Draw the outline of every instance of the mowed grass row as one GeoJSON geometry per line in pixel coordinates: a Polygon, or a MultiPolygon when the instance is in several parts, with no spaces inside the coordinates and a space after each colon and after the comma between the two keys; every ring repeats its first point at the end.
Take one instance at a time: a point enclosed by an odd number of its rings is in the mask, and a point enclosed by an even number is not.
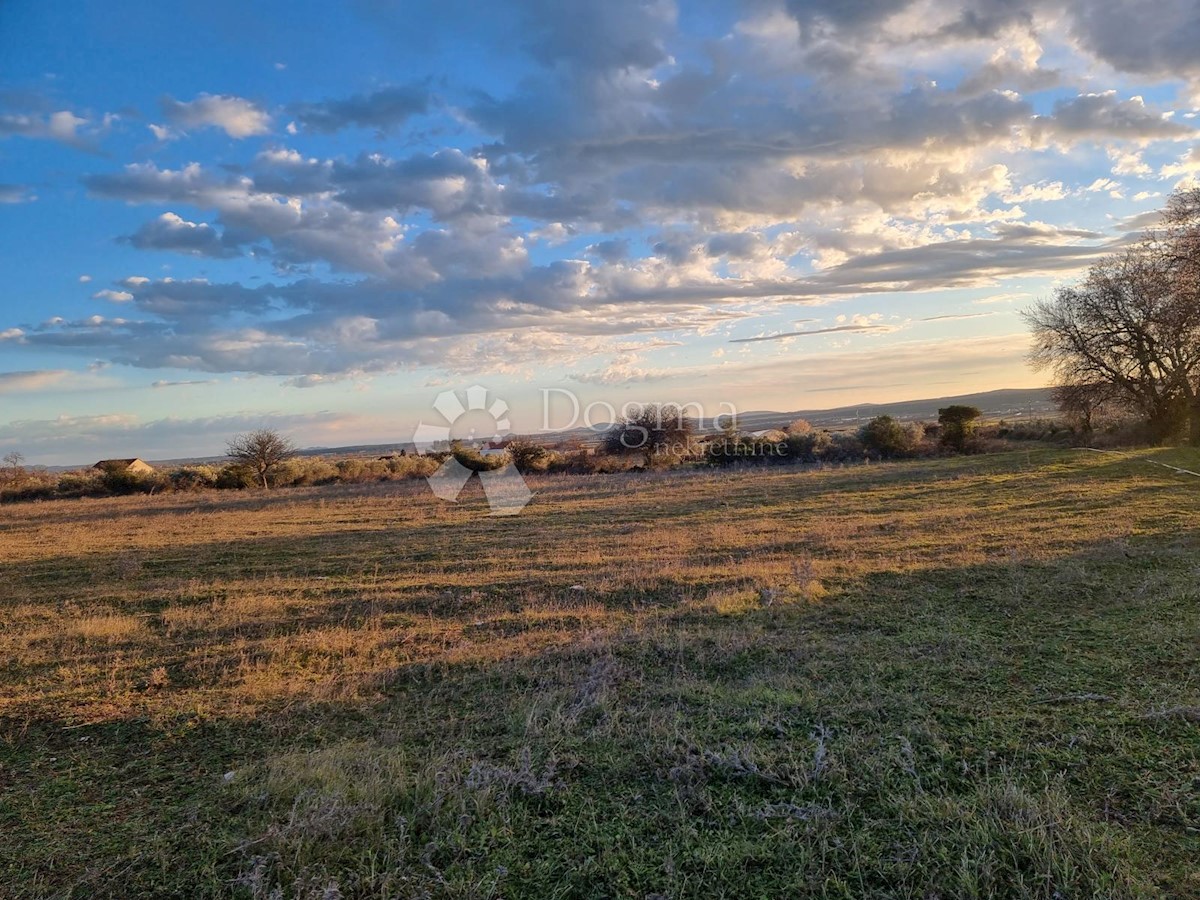
{"type": "Polygon", "coordinates": [[[1200,471],[1195,452],[1105,455],[1037,449],[1013,454],[815,471],[789,469],[534,479],[535,501],[518,518],[489,518],[477,488],[456,505],[441,504],[419,484],[299,489],[269,495],[137,497],[0,506],[0,895],[8,897],[990,897],[1200,896],[1200,480],[1146,464],[1147,455],[1200,471]]]}

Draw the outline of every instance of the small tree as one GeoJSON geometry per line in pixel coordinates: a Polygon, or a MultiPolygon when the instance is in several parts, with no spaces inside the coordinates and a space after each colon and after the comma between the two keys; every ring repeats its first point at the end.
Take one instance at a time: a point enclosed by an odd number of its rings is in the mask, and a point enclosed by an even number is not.
{"type": "Polygon", "coordinates": [[[245,466],[253,471],[264,490],[269,489],[269,476],[283,463],[296,454],[296,446],[288,439],[272,429],[260,429],[254,432],[238,435],[227,444],[227,456],[237,464],[245,466]]]}
{"type": "Polygon", "coordinates": [[[24,455],[17,451],[11,451],[3,457],[3,461],[6,471],[6,475],[10,478],[15,480],[23,476],[24,472],[23,465],[25,461],[24,455]]]}
{"type": "Polygon", "coordinates": [[[682,455],[690,446],[696,423],[679,407],[672,404],[663,405],[647,404],[634,409],[605,433],[604,446],[607,453],[615,455],[641,454],[647,466],[651,465],[656,457],[682,455]]]}
{"type": "Polygon", "coordinates": [[[893,458],[911,455],[915,450],[920,440],[913,428],[905,425],[889,415],[881,415],[871,420],[860,429],[858,437],[867,451],[873,451],[882,458],[893,458]]]}
{"type": "Polygon", "coordinates": [[[938,410],[938,420],[940,427],[939,438],[941,443],[961,452],[965,449],[968,440],[974,431],[976,422],[983,414],[977,407],[963,405],[954,405],[938,410]]]}

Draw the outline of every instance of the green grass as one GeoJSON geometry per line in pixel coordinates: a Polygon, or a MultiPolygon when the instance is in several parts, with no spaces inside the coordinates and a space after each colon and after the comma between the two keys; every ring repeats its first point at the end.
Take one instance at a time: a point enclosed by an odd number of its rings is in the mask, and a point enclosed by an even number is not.
{"type": "Polygon", "coordinates": [[[578,897],[1200,897],[1200,480],[1147,464],[1146,456],[1200,471],[1200,454],[1184,450],[1118,454],[1036,451],[846,469],[540,478],[534,503],[515,519],[487,519],[481,495],[444,506],[413,484],[209,497],[126,498],[0,507],[0,659],[0,895],[14,897],[578,897]]]}

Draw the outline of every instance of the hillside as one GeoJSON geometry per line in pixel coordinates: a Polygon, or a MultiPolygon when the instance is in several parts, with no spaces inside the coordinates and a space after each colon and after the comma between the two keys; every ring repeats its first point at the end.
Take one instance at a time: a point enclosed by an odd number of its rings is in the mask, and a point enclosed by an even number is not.
{"type": "MultiPolygon", "coordinates": [[[[805,419],[817,427],[838,428],[853,426],[874,416],[886,414],[905,420],[936,420],[938,408],[956,403],[978,406],[988,418],[1022,418],[1054,415],[1057,411],[1049,398],[1049,389],[1005,389],[988,392],[883,404],[863,404],[830,409],[783,411],[749,411],[740,415],[739,420],[743,430],[758,430],[783,426],[797,419],[805,419]]],[[[402,440],[394,443],[303,448],[300,455],[341,457],[386,455],[412,446],[411,441],[402,440]]],[[[579,428],[567,431],[532,434],[529,438],[549,443],[573,439],[595,439],[597,430],[579,428]]],[[[224,461],[222,456],[150,460],[154,466],[164,467],[210,463],[224,461]]],[[[711,422],[702,422],[701,431],[711,430],[717,427],[711,422]]],[[[51,467],[57,471],[76,467],[51,467]]]]}

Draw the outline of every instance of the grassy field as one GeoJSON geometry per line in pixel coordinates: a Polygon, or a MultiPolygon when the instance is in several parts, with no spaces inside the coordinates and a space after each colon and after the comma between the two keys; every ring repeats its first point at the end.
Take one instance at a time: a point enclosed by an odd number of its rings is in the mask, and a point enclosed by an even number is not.
{"type": "Polygon", "coordinates": [[[1001,455],[815,471],[795,469],[533,479],[536,500],[517,518],[490,519],[478,489],[457,506],[439,503],[422,483],[71,501],[0,506],[0,891],[4,897],[1126,897],[1200,897],[1200,480],[1146,464],[1149,455],[1200,471],[1200,453],[1113,454],[1036,450],[1001,455]]]}

